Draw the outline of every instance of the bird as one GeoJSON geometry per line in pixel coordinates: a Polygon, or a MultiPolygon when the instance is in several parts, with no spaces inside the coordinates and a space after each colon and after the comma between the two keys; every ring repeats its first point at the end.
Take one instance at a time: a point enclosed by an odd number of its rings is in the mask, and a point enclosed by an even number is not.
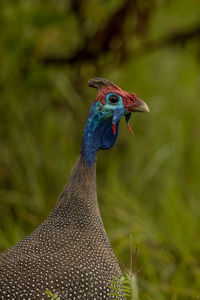
{"type": "Polygon", "coordinates": [[[47,288],[53,294],[57,293],[60,299],[74,300],[79,299],[84,300],[117,299],[116,296],[111,296],[109,285],[116,276],[120,278],[122,274],[118,261],[112,249],[102,221],[97,200],[96,183],[96,159],[98,151],[112,148],[117,140],[120,121],[124,115],[129,130],[132,132],[129,122],[132,112],[150,112],[147,104],[134,93],[128,93],[107,79],[101,78],[94,78],[88,81],[89,86],[97,89],[97,96],[91,107],[85,127],[79,156],[72,170],[65,187],[48,217],[29,235],[15,245],[1,253],[0,258],[0,299],[27,300],[40,300],[49,299],[46,293],[47,288]]]}

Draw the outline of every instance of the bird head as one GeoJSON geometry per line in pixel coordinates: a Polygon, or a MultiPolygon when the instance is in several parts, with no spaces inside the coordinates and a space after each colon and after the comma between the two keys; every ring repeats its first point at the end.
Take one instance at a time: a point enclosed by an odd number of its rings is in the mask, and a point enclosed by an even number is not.
{"type": "Polygon", "coordinates": [[[119,128],[119,123],[122,117],[125,116],[126,122],[129,129],[131,133],[133,133],[129,124],[130,117],[132,112],[149,112],[149,109],[145,102],[137,97],[136,94],[126,92],[113,83],[105,79],[101,78],[95,78],[88,81],[89,86],[97,89],[98,91],[95,101],[92,106],[90,110],[89,116],[85,127],[82,145],[81,152],[86,161],[89,166],[94,162],[98,150],[102,150],[109,149],[114,145],[117,139],[119,128]]]}
{"type": "Polygon", "coordinates": [[[117,134],[116,130],[116,126],[119,122],[123,116],[125,116],[126,122],[129,130],[133,135],[129,122],[132,112],[148,112],[150,111],[147,105],[144,101],[137,97],[135,93],[129,93],[123,90],[119,87],[113,83],[108,80],[101,78],[95,78],[88,81],[88,85],[98,90],[97,96],[95,102],[95,108],[102,120],[112,119],[112,130],[114,135],[117,134]]]}

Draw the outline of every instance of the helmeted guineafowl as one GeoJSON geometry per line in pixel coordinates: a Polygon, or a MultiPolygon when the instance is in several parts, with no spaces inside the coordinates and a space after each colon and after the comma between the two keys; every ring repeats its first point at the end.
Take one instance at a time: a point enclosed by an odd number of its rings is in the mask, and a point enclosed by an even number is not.
{"type": "Polygon", "coordinates": [[[134,94],[127,93],[111,82],[101,78],[89,80],[88,85],[99,90],[95,101],[91,108],[85,128],[80,155],[73,169],[65,187],[55,206],[49,216],[36,230],[23,240],[0,255],[0,299],[13,299],[18,300],[27,299],[36,300],[49,299],[45,292],[47,288],[53,293],[57,292],[60,298],[70,300],[81,299],[94,300],[111,299],[109,285],[115,276],[121,277],[121,271],[112,250],[102,222],[98,206],[96,191],[96,155],[99,149],[109,149],[115,144],[118,133],[120,119],[125,116],[129,129],[131,130],[128,122],[132,111],[149,111],[147,105],[134,94]]]}

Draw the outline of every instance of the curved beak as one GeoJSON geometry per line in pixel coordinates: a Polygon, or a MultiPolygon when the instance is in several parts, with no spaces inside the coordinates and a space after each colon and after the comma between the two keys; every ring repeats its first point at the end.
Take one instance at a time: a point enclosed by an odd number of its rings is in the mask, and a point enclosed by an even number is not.
{"type": "Polygon", "coordinates": [[[142,100],[140,98],[136,97],[134,102],[130,104],[126,105],[124,105],[124,107],[127,111],[132,112],[150,112],[149,108],[146,103],[142,100]]]}

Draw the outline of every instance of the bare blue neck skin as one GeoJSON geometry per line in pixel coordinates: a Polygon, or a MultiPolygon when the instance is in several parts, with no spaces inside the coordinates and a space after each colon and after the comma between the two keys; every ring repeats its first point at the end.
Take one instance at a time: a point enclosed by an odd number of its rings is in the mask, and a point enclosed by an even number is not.
{"type": "Polygon", "coordinates": [[[97,153],[100,149],[103,150],[109,149],[113,147],[116,141],[118,135],[119,127],[119,120],[116,124],[116,135],[113,134],[112,127],[112,114],[109,118],[109,113],[101,110],[102,104],[96,101],[92,106],[90,110],[89,116],[85,127],[82,144],[81,153],[89,167],[93,164],[96,158],[97,153]]]}

